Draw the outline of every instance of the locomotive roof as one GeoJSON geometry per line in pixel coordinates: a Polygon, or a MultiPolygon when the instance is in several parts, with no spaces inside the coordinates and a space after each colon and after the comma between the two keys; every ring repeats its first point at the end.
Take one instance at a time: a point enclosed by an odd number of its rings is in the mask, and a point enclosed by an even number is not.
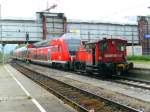
{"type": "MultiPolygon", "coordinates": [[[[50,43],[53,39],[49,39],[45,40],[42,41],[38,42],[37,42],[33,44],[33,47],[45,47],[50,45],[50,43]]],[[[63,35],[60,37],[60,38],[65,39],[80,39],[81,40],[78,34],[77,36],[75,33],[67,33],[63,35]]],[[[58,39],[58,38],[54,38],[54,39],[58,39]]]]}
{"type": "Polygon", "coordinates": [[[28,49],[26,48],[28,47],[25,46],[15,49],[15,51],[24,51],[28,49]]]}
{"type": "Polygon", "coordinates": [[[119,38],[104,38],[100,40],[89,41],[91,42],[85,42],[85,44],[92,44],[96,43],[107,40],[114,40],[127,41],[125,39],[119,38]]]}
{"type": "Polygon", "coordinates": [[[42,47],[49,46],[51,41],[51,39],[46,39],[48,40],[42,40],[44,41],[37,42],[33,44],[33,47],[42,47]]]}
{"type": "Polygon", "coordinates": [[[66,39],[77,39],[81,40],[80,35],[75,33],[67,33],[63,35],[62,34],[61,38],[66,39]]]}

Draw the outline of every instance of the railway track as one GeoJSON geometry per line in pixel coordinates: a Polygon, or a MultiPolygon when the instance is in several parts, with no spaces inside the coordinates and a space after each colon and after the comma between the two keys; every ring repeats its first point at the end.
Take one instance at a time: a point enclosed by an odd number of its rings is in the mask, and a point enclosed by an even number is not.
{"type": "Polygon", "coordinates": [[[136,79],[134,78],[125,77],[121,76],[113,76],[113,82],[115,82],[127,85],[132,86],[134,87],[143,89],[150,90],[150,81],[136,79]]]}
{"type": "MultiPolygon", "coordinates": [[[[150,90],[150,81],[145,80],[141,80],[134,78],[126,77],[122,76],[114,75],[113,76],[108,78],[109,77],[105,77],[98,75],[100,74],[95,74],[91,76],[91,75],[86,74],[86,76],[102,80],[107,81],[109,81],[117,83],[126,85],[131,86],[137,88],[145,89],[146,90],[150,90]]],[[[74,72],[77,74],[82,75],[86,73],[80,72],[74,72]]]]}
{"type": "MultiPolygon", "coordinates": [[[[100,74],[95,74],[91,76],[91,75],[86,74],[86,76],[102,80],[107,81],[109,81],[117,83],[126,85],[131,86],[137,88],[145,89],[146,90],[150,90],[150,81],[137,79],[137,78],[126,77],[122,76],[114,75],[111,77],[105,77],[98,75],[100,74]]],[[[74,72],[77,74],[82,75],[86,73],[80,72],[74,72]]]]}
{"type": "Polygon", "coordinates": [[[131,107],[124,105],[118,103],[113,101],[96,95],[87,91],[80,89],[77,87],[69,85],[65,83],[49,77],[43,74],[41,74],[28,68],[25,68],[25,67],[15,63],[12,63],[12,66],[16,68],[19,71],[29,78],[36,82],[40,85],[42,86],[52,93],[60,99],[74,108],[78,111],[81,112],[90,112],[90,110],[94,109],[95,110],[91,112],[141,112],[140,111],[131,107]]]}

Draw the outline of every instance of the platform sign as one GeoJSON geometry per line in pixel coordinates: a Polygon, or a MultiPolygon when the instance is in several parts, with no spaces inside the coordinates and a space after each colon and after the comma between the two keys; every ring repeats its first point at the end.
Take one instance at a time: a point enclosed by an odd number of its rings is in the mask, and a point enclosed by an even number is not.
{"type": "Polygon", "coordinates": [[[150,34],[146,34],[144,37],[147,39],[150,39],[150,34]]]}

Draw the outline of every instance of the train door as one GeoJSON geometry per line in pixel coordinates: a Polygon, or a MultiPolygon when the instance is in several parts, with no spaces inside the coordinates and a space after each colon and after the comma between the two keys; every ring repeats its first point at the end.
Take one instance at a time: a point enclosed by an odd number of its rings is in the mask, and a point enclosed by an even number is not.
{"type": "Polygon", "coordinates": [[[50,59],[50,49],[48,49],[48,54],[47,57],[49,61],[50,59]]]}
{"type": "Polygon", "coordinates": [[[108,47],[107,49],[108,45],[109,44],[105,41],[102,41],[100,44],[100,55],[103,59],[104,58],[104,54],[109,52],[107,52],[108,47]]]}
{"type": "Polygon", "coordinates": [[[92,49],[92,65],[95,65],[96,63],[96,51],[95,47],[93,48],[92,49]]]}
{"type": "Polygon", "coordinates": [[[86,44],[85,48],[86,46],[87,56],[86,65],[89,66],[95,66],[96,64],[96,44],[94,43],[90,43],[86,44]]]}

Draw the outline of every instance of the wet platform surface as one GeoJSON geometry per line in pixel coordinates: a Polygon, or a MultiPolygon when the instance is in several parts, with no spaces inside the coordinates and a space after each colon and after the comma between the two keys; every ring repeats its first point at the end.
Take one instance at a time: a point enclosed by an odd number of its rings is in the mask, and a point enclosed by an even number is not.
{"type": "Polygon", "coordinates": [[[44,89],[29,79],[13,68],[9,65],[5,64],[7,65],[0,65],[0,112],[75,112],[75,110],[70,107],[57,98],[53,95],[48,92],[44,89]]]}

